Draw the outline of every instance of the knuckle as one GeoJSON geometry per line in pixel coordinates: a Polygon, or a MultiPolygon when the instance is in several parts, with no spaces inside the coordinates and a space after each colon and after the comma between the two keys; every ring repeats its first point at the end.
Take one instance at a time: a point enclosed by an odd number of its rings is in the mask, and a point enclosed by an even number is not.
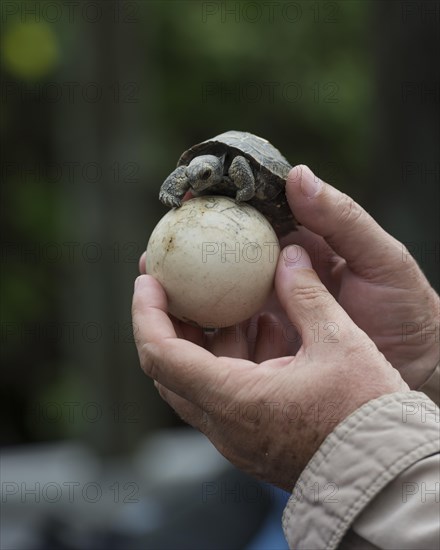
{"type": "Polygon", "coordinates": [[[314,286],[294,288],[291,291],[291,297],[293,301],[297,303],[300,302],[306,305],[310,309],[319,305],[330,303],[331,297],[327,290],[322,286],[314,286]]]}
{"type": "Polygon", "coordinates": [[[342,193],[339,200],[338,209],[338,213],[337,222],[341,224],[347,225],[351,225],[356,223],[365,213],[361,206],[345,193],[342,193]]]}
{"type": "Polygon", "coordinates": [[[139,302],[136,297],[136,295],[135,294],[131,307],[131,314],[133,322],[137,319],[141,317],[141,311],[139,306],[139,302]]]}
{"type": "Polygon", "coordinates": [[[408,247],[403,243],[393,238],[392,238],[395,245],[396,255],[399,259],[402,264],[404,264],[404,267],[411,269],[416,269],[418,272],[418,266],[417,262],[408,247]]]}
{"type": "Polygon", "coordinates": [[[157,380],[160,367],[158,356],[153,347],[151,343],[143,343],[139,348],[139,353],[140,363],[141,367],[145,374],[146,374],[153,379],[157,380]]]}

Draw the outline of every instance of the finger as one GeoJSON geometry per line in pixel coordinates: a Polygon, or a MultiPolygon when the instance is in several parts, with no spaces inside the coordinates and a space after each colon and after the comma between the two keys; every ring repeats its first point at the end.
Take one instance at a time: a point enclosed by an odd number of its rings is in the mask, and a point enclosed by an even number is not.
{"type": "Polygon", "coordinates": [[[155,382],[155,386],[161,398],[169,404],[182,420],[196,428],[207,422],[208,417],[204,411],[199,407],[176,394],[157,382],[155,382]]]}
{"type": "Polygon", "coordinates": [[[279,369],[283,367],[291,366],[294,360],[295,360],[295,356],[293,355],[289,355],[285,356],[272,359],[267,360],[261,363],[260,366],[266,368],[279,369]]]}
{"type": "Polygon", "coordinates": [[[146,274],[146,250],[141,256],[139,262],[139,270],[140,274],[146,274]]]}
{"type": "Polygon", "coordinates": [[[218,357],[241,358],[248,359],[249,351],[247,332],[248,323],[244,322],[233,326],[220,329],[213,335],[208,335],[208,348],[212,353],[218,357]]]}
{"type": "Polygon", "coordinates": [[[137,278],[135,288],[132,311],[135,330],[135,339],[142,368],[146,374],[179,395],[196,404],[215,396],[223,381],[227,379],[232,368],[228,362],[220,361],[212,354],[206,350],[186,340],[177,338],[176,332],[172,322],[166,312],[167,302],[165,293],[159,282],[149,275],[144,275],[137,278]]]}
{"type": "Polygon", "coordinates": [[[147,342],[159,341],[163,339],[173,338],[177,337],[176,331],[172,321],[166,313],[167,307],[167,300],[165,292],[159,282],[150,275],[140,275],[135,282],[135,289],[133,300],[132,310],[136,344],[140,346],[147,342]]]}
{"type": "MultiPolygon", "coordinates": [[[[295,326],[288,317],[285,310],[281,304],[275,288],[261,310],[252,318],[251,333],[253,339],[253,343],[256,344],[258,328],[258,319],[261,314],[266,313],[274,314],[281,325],[283,333],[287,346],[287,353],[290,355],[295,355],[301,347],[301,338],[295,326]]],[[[251,345],[251,351],[253,351],[251,345]]]]}
{"type": "Polygon", "coordinates": [[[350,320],[348,316],[321,282],[312,267],[310,259],[306,251],[299,246],[293,245],[284,249],[280,255],[275,278],[275,287],[281,303],[289,318],[299,330],[303,343],[306,347],[312,344],[321,342],[320,333],[327,330],[329,326],[337,327],[337,331],[350,320]]]}
{"type": "MultiPolygon", "coordinates": [[[[292,235],[290,241],[285,244],[296,244],[306,249],[312,263],[313,268],[317,273],[319,278],[335,298],[338,296],[340,287],[340,275],[342,267],[346,265],[346,261],[333,250],[323,237],[314,233],[305,227],[301,225],[292,235]]],[[[282,247],[286,246],[280,243],[282,247]]]]}
{"type": "Polygon", "coordinates": [[[180,320],[169,314],[169,316],[172,322],[177,335],[179,338],[183,338],[199,346],[204,346],[204,337],[203,330],[198,327],[190,325],[180,320]]]}
{"type": "Polygon", "coordinates": [[[182,333],[182,337],[199,346],[204,346],[204,334],[203,329],[188,324],[180,320],[180,325],[182,333]]]}
{"type": "Polygon", "coordinates": [[[254,361],[257,363],[261,363],[268,360],[281,357],[287,355],[288,349],[287,341],[283,329],[283,327],[280,321],[274,314],[264,313],[258,318],[258,330],[254,353],[254,361]]]}
{"type": "Polygon", "coordinates": [[[352,198],[319,179],[306,165],[299,165],[292,169],[288,176],[286,184],[286,194],[294,214],[300,223],[315,233],[322,236],[335,252],[347,261],[351,271],[372,279],[379,279],[391,271],[395,271],[396,266],[402,267],[402,257],[403,249],[401,244],[378,225],[372,217],[358,204],[352,198]]]}

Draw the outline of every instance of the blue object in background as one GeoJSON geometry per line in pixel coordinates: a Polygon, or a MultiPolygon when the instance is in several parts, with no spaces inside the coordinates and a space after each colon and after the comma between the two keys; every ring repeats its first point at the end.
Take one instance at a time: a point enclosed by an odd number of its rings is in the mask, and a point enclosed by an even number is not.
{"type": "Polygon", "coordinates": [[[290,494],[282,490],[272,486],[266,486],[271,496],[272,506],[271,510],[266,519],[250,544],[246,546],[245,550],[288,550],[288,545],[283,532],[282,525],[282,514],[289,498],[290,494]]]}

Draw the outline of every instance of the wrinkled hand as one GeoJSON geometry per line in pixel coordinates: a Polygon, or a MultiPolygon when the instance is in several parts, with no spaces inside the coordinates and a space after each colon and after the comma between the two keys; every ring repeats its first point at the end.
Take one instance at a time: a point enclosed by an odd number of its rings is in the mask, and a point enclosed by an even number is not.
{"type": "MultiPolygon", "coordinates": [[[[293,212],[302,225],[281,241],[282,247],[295,242],[306,249],[321,280],[357,325],[364,330],[391,364],[400,371],[402,376],[412,389],[417,389],[429,378],[439,360],[439,317],[440,301],[417,264],[402,244],[387,233],[352,199],[319,179],[305,166],[300,165],[291,170],[286,185],[286,194],[293,212]]],[[[260,360],[276,349],[280,355],[297,352],[299,338],[294,335],[291,324],[274,293],[264,310],[266,314],[259,319],[257,337],[254,330],[246,331],[246,324],[236,328],[236,334],[242,334],[241,356],[260,360]],[[256,355],[252,354],[252,347],[244,343],[245,335],[257,340],[256,355]]],[[[231,336],[225,336],[224,331],[214,337],[204,338],[202,333],[183,326],[184,335],[213,351],[217,355],[231,355],[231,336]]],[[[339,329],[332,320],[326,327],[309,326],[304,329],[315,334],[320,327],[321,336],[330,340],[337,335],[339,329]]],[[[145,274],[145,256],[140,260],[140,271],[145,274]]]]}
{"type": "Polygon", "coordinates": [[[298,232],[292,233],[286,240],[304,246],[310,253],[313,265],[323,282],[357,325],[364,330],[392,365],[399,370],[402,376],[412,389],[418,389],[429,377],[439,360],[439,321],[440,301],[414,259],[403,245],[380,227],[371,216],[349,197],[321,181],[305,166],[298,166],[290,172],[286,189],[288,199],[295,216],[303,225],[298,232]]]}
{"type": "Polygon", "coordinates": [[[236,333],[221,331],[223,342],[217,334],[211,344],[212,352],[196,344],[201,334],[187,325],[172,321],[168,315],[166,295],[159,283],[149,275],[142,275],[136,280],[133,304],[133,322],[136,342],[142,368],[154,380],[161,395],[183,419],[205,433],[221,453],[238,467],[257,477],[287,490],[291,490],[303,469],[326,437],[340,421],[364,403],[383,394],[407,390],[408,386],[362,330],[358,328],[321,282],[312,267],[307,253],[299,247],[291,247],[281,253],[275,280],[276,293],[289,319],[302,332],[302,346],[296,356],[279,356],[283,341],[278,339],[270,347],[262,335],[257,341],[254,352],[257,362],[246,359],[247,345],[245,338],[236,338],[236,333]],[[329,342],[317,337],[309,326],[322,326],[329,322],[336,323],[339,328],[337,336],[329,342]],[[229,356],[217,356],[224,350],[229,356]]]}

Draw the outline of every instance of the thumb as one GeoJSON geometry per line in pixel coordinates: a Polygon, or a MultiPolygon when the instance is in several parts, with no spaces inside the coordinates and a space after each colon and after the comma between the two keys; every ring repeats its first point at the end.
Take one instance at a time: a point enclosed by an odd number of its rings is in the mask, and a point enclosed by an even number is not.
{"type": "Polygon", "coordinates": [[[275,287],[281,304],[289,319],[299,331],[305,347],[315,344],[338,333],[342,324],[346,324],[349,318],[345,312],[322,283],[312,267],[311,261],[306,251],[301,246],[293,245],[283,249],[280,255],[275,278],[275,287]]]}
{"type": "Polygon", "coordinates": [[[323,182],[306,165],[300,165],[293,168],[288,175],[286,186],[286,194],[290,205],[297,220],[308,229],[324,238],[334,251],[346,260],[351,270],[361,275],[365,274],[378,276],[382,273],[401,271],[404,251],[402,245],[377,224],[373,218],[358,204],[350,197],[330,185],[323,182]]]}

